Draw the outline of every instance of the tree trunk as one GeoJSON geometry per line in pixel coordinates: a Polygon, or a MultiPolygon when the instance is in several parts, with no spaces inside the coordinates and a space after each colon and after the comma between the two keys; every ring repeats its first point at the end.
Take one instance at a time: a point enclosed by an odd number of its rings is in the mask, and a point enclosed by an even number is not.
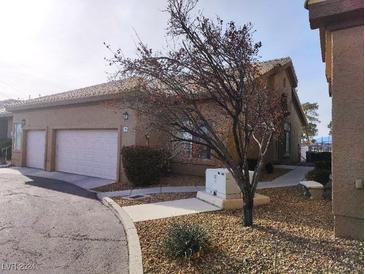
{"type": "Polygon", "coordinates": [[[245,203],[243,210],[244,216],[244,226],[248,227],[253,225],[253,197],[248,198],[250,199],[244,199],[244,203],[245,203]]]}

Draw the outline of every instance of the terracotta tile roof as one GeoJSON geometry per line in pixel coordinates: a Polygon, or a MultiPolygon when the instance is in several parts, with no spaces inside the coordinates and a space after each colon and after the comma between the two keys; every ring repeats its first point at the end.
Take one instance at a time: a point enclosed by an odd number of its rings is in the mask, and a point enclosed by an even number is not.
{"type": "Polygon", "coordinates": [[[44,107],[59,105],[63,105],[80,103],[92,101],[96,101],[105,99],[118,97],[122,93],[127,90],[130,90],[137,85],[137,81],[132,79],[127,81],[112,81],[96,85],[64,92],[36,98],[27,100],[19,101],[15,103],[5,106],[8,111],[14,111],[24,109],[44,107]]]}
{"type": "MultiPolygon", "coordinates": [[[[126,81],[113,81],[96,85],[60,93],[27,100],[19,101],[6,106],[6,111],[13,111],[25,109],[30,109],[60,105],[64,105],[95,101],[111,98],[115,98],[122,93],[126,91],[131,90],[138,85],[138,79],[131,79],[126,81]]],[[[264,74],[279,66],[284,66],[291,63],[291,59],[287,57],[285,58],[275,59],[262,62],[259,63],[259,70],[260,74],[264,74]]]]}
{"type": "Polygon", "coordinates": [[[290,57],[283,57],[285,58],[274,59],[261,62],[258,65],[260,74],[264,74],[270,71],[274,68],[280,66],[284,66],[289,64],[293,62],[292,61],[290,57]]]}

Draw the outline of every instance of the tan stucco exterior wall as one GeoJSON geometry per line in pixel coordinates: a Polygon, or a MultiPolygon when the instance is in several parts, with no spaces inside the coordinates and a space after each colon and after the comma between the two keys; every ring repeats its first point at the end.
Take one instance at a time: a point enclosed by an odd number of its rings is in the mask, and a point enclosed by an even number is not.
{"type": "Polygon", "coordinates": [[[22,149],[18,151],[13,151],[12,163],[17,166],[25,166],[26,152],[26,145],[27,131],[32,130],[46,130],[46,146],[45,169],[51,172],[55,170],[55,138],[57,130],[64,129],[113,129],[118,131],[119,140],[118,159],[118,164],[119,170],[116,171],[118,180],[125,182],[125,178],[120,157],[120,150],[122,146],[134,145],[136,138],[136,116],[134,112],[125,108],[117,101],[113,100],[90,103],[46,108],[42,108],[31,110],[14,112],[13,123],[20,123],[25,119],[25,124],[23,134],[23,142],[22,149]],[[129,113],[129,118],[126,122],[122,117],[122,113],[126,111],[129,113]],[[128,132],[123,131],[123,127],[128,127],[128,132]]]}
{"type": "MultiPolygon", "coordinates": [[[[298,163],[300,160],[299,152],[300,144],[300,139],[302,132],[302,123],[299,117],[299,113],[295,106],[293,92],[296,92],[294,88],[291,83],[286,70],[282,70],[274,75],[270,82],[277,93],[286,95],[287,99],[289,115],[286,119],[286,122],[290,124],[290,147],[289,156],[285,156],[285,140],[284,136],[277,136],[273,140],[270,146],[266,156],[266,162],[270,162],[277,163],[283,162],[298,163]]],[[[251,156],[255,154],[251,152],[251,156]]]]}
{"type": "MultiPolygon", "coordinates": [[[[363,181],[364,167],[364,135],[364,121],[363,117],[364,109],[363,57],[363,26],[360,26],[351,28],[334,31],[331,34],[333,47],[332,66],[333,64],[332,85],[332,100],[333,150],[332,165],[333,173],[333,210],[335,217],[335,232],[336,236],[354,237],[363,239],[363,189],[355,189],[355,180],[359,179],[363,181]]],[[[328,63],[332,60],[326,60],[328,63]]]]}
{"type": "MultiPolygon", "coordinates": [[[[289,78],[286,70],[282,70],[275,73],[269,81],[274,89],[279,94],[286,94],[287,98],[289,115],[286,120],[291,125],[290,136],[290,152],[288,157],[284,157],[285,146],[283,137],[279,137],[273,140],[265,158],[265,162],[277,163],[282,162],[298,163],[300,160],[299,152],[300,144],[300,138],[302,131],[302,124],[297,110],[294,104],[293,92],[296,92],[289,78]]],[[[178,173],[203,176],[206,168],[223,167],[223,164],[219,163],[219,161],[212,159],[198,159],[175,159],[173,166],[174,171],[178,173]]],[[[213,117],[218,114],[214,110],[214,106],[210,106],[206,104],[203,110],[215,121],[220,121],[219,117],[213,117]]],[[[249,150],[248,158],[253,159],[257,159],[257,146],[253,143],[249,150]]],[[[225,141],[233,143],[232,136],[225,141]]],[[[229,128],[228,132],[227,136],[229,136],[229,128]]]]}

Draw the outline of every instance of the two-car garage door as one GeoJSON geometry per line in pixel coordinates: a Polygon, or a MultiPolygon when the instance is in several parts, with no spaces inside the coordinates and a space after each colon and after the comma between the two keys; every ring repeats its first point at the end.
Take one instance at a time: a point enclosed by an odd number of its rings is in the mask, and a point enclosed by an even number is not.
{"type": "MultiPolygon", "coordinates": [[[[59,171],[109,179],[116,179],[117,171],[118,143],[118,134],[117,130],[56,130],[56,137],[55,166],[56,171],[59,171]]],[[[45,131],[32,130],[27,132],[27,141],[26,162],[28,167],[44,169],[46,150],[46,136],[45,131]]]]}
{"type": "Polygon", "coordinates": [[[59,171],[84,175],[110,179],[116,179],[117,170],[118,132],[115,130],[58,130],[56,134],[56,157],[55,161],[56,165],[56,171],[59,171]]]}

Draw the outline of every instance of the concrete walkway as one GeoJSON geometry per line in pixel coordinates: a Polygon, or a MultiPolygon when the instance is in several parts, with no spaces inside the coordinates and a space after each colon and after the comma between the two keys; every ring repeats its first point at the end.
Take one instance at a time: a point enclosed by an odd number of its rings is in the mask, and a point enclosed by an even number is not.
{"type": "Polygon", "coordinates": [[[272,181],[264,182],[259,182],[257,188],[258,189],[276,188],[283,187],[287,187],[294,186],[298,185],[300,181],[302,181],[307,173],[308,172],[313,169],[313,167],[303,166],[294,166],[294,169],[284,175],[277,178],[272,181]]]}
{"type": "Polygon", "coordinates": [[[81,175],[67,173],[59,172],[50,172],[38,169],[23,167],[14,167],[10,168],[0,168],[0,174],[20,174],[26,176],[37,177],[57,180],[60,181],[67,182],[87,190],[98,187],[114,183],[114,180],[110,180],[101,178],[92,177],[81,175]]]}
{"type": "MultiPolygon", "coordinates": [[[[221,209],[203,201],[195,198],[186,199],[145,204],[123,207],[123,208],[133,221],[133,222],[137,222],[158,219],[184,215],[219,210],[221,209]]],[[[306,173],[312,169],[312,167],[294,166],[288,166],[287,168],[292,170],[286,174],[275,179],[269,182],[259,182],[257,189],[274,188],[293,186],[298,185],[300,181],[304,179],[306,173]]],[[[106,197],[142,195],[177,192],[195,192],[206,189],[204,186],[184,186],[180,187],[158,187],[112,192],[102,193],[98,193],[99,197],[106,197]]]]}
{"type": "Polygon", "coordinates": [[[212,211],[221,210],[221,209],[205,202],[196,198],[192,198],[188,199],[185,199],[153,203],[122,207],[131,218],[135,222],[150,220],[165,218],[184,215],[206,212],[212,211]]]}
{"type": "MultiPolygon", "coordinates": [[[[121,191],[108,192],[98,193],[99,198],[106,197],[124,197],[136,195],[143,195],[164,193],[193,192],[204,191],[206,186],[171,186],[169,187],[157,187],[139,188],[121,191]]],[[[286,174],[275,179],[273,181],[259,182],[257,189],[274,188],[293,186],[298,185],[304,178],[307,172],[313,169],[313,167],[301,166],[287,166],[281,165],[277,168],[286,168],[292,170],[286,174]]]]}

